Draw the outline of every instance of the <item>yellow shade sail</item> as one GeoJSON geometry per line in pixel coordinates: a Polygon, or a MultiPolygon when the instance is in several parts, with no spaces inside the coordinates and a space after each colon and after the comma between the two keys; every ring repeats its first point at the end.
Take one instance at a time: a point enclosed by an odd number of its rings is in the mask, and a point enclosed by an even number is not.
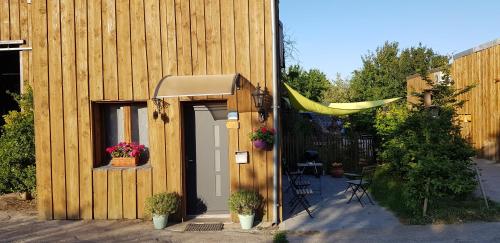
{"type": "Polygon", "coordinates": [[[381,106],[395,101],[402,98],[396,98],[381,100],[360,102],[348,103],[332,103],[328,106],[318,103],[307,98],[302,95],[297,91],[290,87],[288,84],[284,83],[284,85],[289,94],[290,103],[296,108],[302,111],[307,111],[325,115],[347,115],[356,113],[364,110],[381,106]]]}

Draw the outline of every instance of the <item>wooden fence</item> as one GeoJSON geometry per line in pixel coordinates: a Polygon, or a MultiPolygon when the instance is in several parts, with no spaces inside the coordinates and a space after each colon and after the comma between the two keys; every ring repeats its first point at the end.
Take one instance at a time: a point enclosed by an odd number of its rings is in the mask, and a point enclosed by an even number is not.
{"type": "Polygon", "coordinates": [[[288,134],[284,133],[282,142],[283,144],[282,157],[289,163],[290,167],[294,167],[296,163],[303,161],[303,155],[306,150],[314,150],[318,151],[320,159],[325,165],[325,169],[329,168],[329,165],[334,162],[343,163],[345,171],[359,171],[363,164],[372,164],[376,162],[375,155],[375,144],[372,136],[357,135],[353,136],[344,136],[332,134],[312,135],[306,135],[288,134]]]}

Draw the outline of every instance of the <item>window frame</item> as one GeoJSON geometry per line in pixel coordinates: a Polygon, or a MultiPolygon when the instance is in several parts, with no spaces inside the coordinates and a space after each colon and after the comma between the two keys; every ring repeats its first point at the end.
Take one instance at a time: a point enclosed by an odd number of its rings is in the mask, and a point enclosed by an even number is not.
{"type": "MultiPolygon", "coordinates": [[[[133,127],[132,120],[132,106],[143,106],[149,109],[147,100],[122,100],[118,101],[91,101],[92,123],[92,137],[93,159],[93,167],[95,168],[105,166],[109,163],[108,162],[106,156],[105,138],[106,134],[105,121],[104,123],[103,117],[104,107],[111,105],[118,105],[123,106],[123,140],[126,142],[132,142],[133,127]]],[[[149,123],[148,128],[149,130],[149,123]]]]}

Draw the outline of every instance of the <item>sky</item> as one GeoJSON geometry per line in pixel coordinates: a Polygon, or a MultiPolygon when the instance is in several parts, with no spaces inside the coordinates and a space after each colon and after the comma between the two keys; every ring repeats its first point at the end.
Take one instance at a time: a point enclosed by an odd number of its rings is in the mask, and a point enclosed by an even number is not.
{"type": "Polygon", "coordinates": [[[446,55],[455,54],[493,40],[500,38],[500,0],[492,0],[381,0],[280,0],[280,19],[284,25],[285,33],[294,41],[297,51],[295,60],[289,61],[287,65],[297,63],[308,69],[317,68],[325,72],[331,80],[339,73],[344,77],[351,76],[352,71],[361,67],[362,63],[361,57],[381,45],[386,41],[398,41],[401,48],[415,46],[420,43],[433,49],[440,54],[446,55]]]}

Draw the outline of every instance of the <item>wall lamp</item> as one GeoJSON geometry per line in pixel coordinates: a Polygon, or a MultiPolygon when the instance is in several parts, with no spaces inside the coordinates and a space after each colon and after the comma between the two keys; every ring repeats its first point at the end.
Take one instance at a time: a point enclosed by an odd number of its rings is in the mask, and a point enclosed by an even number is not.
{"type": "Polygon", "coordinates": [[[151,99],[156,108],[154,112],[153,113],[153,118],[156,119],[157,119],[160,115],[163,120],[166,120],[166,115],[165,108],[168,107],[168,103],[164,102],[163,99],[159,98],[153,98],[151,99]]]}
{"type": "Polygon", "coordinates": [[[267,90],[260,87],[260,84],[257,84],[257,86],[255,90],[251,94],[253,98],[255,106],[258,110],[259,118],[259,122],[263,123],[264,122],[266,121],[267,117],[267,112],[268,98],[267,90]]]}

